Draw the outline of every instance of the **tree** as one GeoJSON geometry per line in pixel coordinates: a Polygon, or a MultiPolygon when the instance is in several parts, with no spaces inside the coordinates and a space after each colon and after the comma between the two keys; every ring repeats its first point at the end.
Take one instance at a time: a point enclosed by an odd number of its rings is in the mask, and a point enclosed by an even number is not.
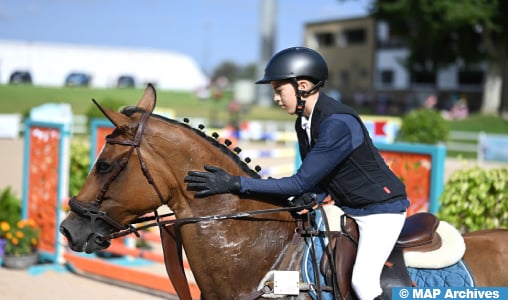
{"type": "Polygon", "coordinates": [[[227,61],[220,64],[213,72],[212,79],[215,79],[221,77],[226,77],[231,82],[232,82],[238,79],[250,79],[254,80],[256,73],[256,64],[251,64],[244,66],[239,66],[233,62],[227,61]]]}
{"type": "Polygon", "coordinates": [[[483,60],[488,62],[488,69],[484,92],[482,108],[482,113],[493,113],[508,114],[508,50],[506,46],[508,42],[508,18],[504,17],[508,14],[508,1],[498,0],[374,0],[372,8],[372,12],[375,17],[387,21],[397,34],[406,39],[411,53],[406,63],[409,70],[434,72],[453,63],[462,62],[466,66],[483,60]]]}

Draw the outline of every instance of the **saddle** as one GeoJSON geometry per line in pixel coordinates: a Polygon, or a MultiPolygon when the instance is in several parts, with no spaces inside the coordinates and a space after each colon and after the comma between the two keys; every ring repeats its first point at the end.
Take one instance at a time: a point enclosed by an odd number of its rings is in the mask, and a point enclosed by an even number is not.
{"type": "MultiPolygon", "coordinates": [[[[383,278],[387,280],[382,280],[383,289],[385,294],[390,292],[391,287],[398,286],[411,286],[412,284],[404,262],[403,251],[417,251],[422,252],[434,250],[441,246],[441,240],[436,231],[440,221],[433,215],[429,213],[418,213],[407,218],[398,240],[383,270],[383,278]]],[[[356,257],[359,234],[358,227],[355,220],[345,214],[341,216],[340,225],[340,231],[333,231],[329,232],[329,239],[328,248],[321,261],[320,269],[326,280],[326,284],[335,287],[337,291],[334,294],[336,299],[354,299],[351,286],[352,271],[356,257]]]]}

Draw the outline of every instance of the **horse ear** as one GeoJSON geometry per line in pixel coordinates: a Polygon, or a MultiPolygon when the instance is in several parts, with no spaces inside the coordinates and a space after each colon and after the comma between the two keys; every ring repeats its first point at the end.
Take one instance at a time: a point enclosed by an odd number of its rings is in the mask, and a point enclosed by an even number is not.
{"type": "Polygon", "coordinates": [[[137,105],[137,107],[143,108],[146,112],[152,113],[155,107],[156,103],[156,92],[154,86],[150,83],[149,82],[142,97],[137,105]]]}
{"type": "Polygon", "coordinates": [[[125,127],[127,127],[130,121],[131,121],[130,118],[123,114],[102,106],[94,99],[91,99],[94,103],[101,111],[113,124],[116,128],[125,127]]]}

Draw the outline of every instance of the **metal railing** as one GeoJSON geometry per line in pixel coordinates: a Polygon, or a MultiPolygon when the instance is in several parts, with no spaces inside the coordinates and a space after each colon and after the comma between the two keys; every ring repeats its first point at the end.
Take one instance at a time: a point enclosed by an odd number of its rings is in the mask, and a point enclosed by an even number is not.
{"type": "Polygon", "coordinates": [[[475,153],[477,159],[480,163],[485,161],[508,162],[508,134],[494,134],[482,132],[451,131],[449,141],[446,143],[447,151],[463,152],[470,153],[475,153]]]}
{"type": "Polygon", "coordinates": [[[479,141],[481,133],[477,132],[459,131],[451,131],[449,139],[446,143],[447,150],[450,151],[465,152],[469,152],[478,154],[479,148],[479,141]]]}

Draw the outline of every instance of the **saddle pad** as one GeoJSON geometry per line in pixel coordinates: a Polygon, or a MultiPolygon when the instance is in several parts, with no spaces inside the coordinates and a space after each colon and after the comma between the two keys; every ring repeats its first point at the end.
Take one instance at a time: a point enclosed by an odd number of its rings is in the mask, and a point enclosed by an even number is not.
{"type": "Polygon", "coordinates": [[[407,268],[411,278],[417,287],[474,287],[475,285],[474,279],[469,269],[463,261],[459,260],[457,263],[445,268],[437,269],[421,269],[409,267],[407,268]]]}
{"type": "Polygon", "coordinates": [[[404,251],[404,258],[406,266],[415,268],[426,269],[436,269],[448,267],[457,263],[463,256],[466,250],[464,239],[458,230],[450,224],[444,221],[440,221],[437,231],[441,238],[442,246],[436,250],[424,252],[410,251],[404,251]]]}
{"type": "MultiPolygon", "coordinates": [[[[340,232],[341,230],[340,218],[344,213],[341,208],[333,204],[325,204],[327,205],[322,205],[322,207],[325,212],[328,222],[330,232],[331,231],[335,231],[340,232]]],[[[325,227],[324,222],[320,228],[320,230],[325,230],[325,227]]]]}

